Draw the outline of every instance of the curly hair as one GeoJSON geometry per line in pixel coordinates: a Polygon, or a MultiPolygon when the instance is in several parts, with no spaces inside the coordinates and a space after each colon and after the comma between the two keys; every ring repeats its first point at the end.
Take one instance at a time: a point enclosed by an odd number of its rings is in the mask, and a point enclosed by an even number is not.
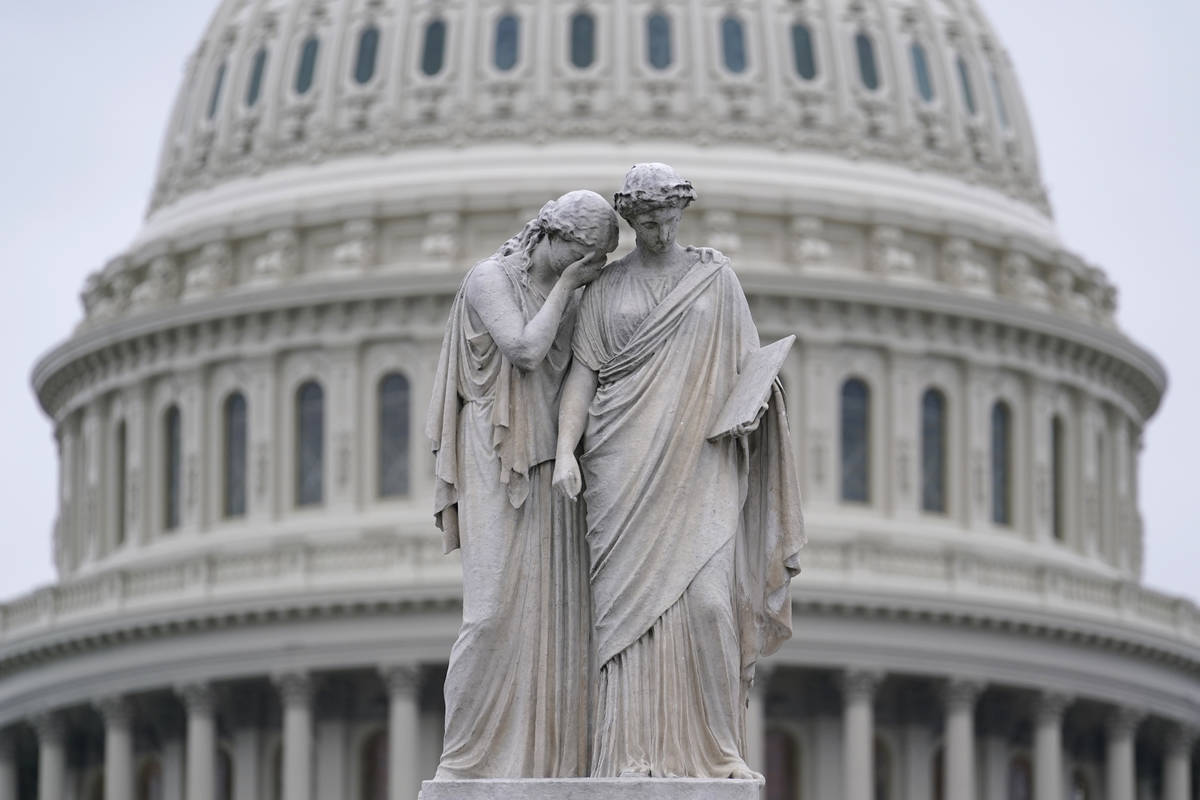
{"type": "Polygon", "coordinates": [[[641,214],[667,207],[685,208],[698,198],[690,182],[679,176],[672,167],[661,163],[643,163],[634,165],[627,173],[621,190],[614,195],[614,204],[618,213],[628,221],[641,214]]]}
{"type": "Polygon", "coordinates": [[[507,241],[500,251],[501,256],[523,255],[527,263],[538,243],[547,235],[554,235],[610,254],[617,247],[619,233],[617,216],[606,200],[597,193],[587,190],[575,190],[546,203],[535,218],[526,223],[521,232],[507,241]]]}

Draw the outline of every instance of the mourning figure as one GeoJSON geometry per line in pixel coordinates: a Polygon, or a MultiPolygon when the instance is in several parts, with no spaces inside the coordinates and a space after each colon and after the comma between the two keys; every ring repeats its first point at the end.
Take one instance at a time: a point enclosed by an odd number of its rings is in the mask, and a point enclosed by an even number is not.
{"type": "Polygon", "coordinates": [[[568,367],[580,288],[597,276],[617,241],[617,218],[611,206],[598,194],[577,190],[551,202],[514,238],[468,272],[453,302],[444,337],[426,430],[434,445],[436,469],[435,512],[447,552],[461,548],[463,575],[463,624],[450,656],[445,686],[446,714],[444,748],[436,779],[586,776],[587,772],[590,683],[590,610],[582,509],[551,489],[560,388],[568,367]]]}

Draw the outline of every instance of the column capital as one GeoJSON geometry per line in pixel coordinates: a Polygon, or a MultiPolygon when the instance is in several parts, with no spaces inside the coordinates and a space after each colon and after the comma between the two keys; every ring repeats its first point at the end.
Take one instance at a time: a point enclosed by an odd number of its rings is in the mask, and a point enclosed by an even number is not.
{"type": "Polygon", "coordinates": [[[416,695],[419,690],[422,682],[422,674],[420,666],[416,664],[388,664],[379,666],[379,672],[391,697],[416,695]]]}
{"type": "Polygon", "coordinates": [[[284,706],[307,705],[311,702],[314,690],[314,681],[309,673],[300,671],[291,671],[272,675],[272,681],[276,687],[284,706]]]}
{"type": "Polygon", "coordinates": [[[125,696],[109,696],[97,699],[93,704],[104,720],[106,726],[116,726],[127,727],[132,723],[133,711],[132,705],[125,696]]]}
{"type": "Polygon", "coordinates": [[[1038,694],[1035,700],[1035,716],[1038,721],[1044,723],[1060,722],[1063,715],[1075,698],[1063,693],[1046,691],[1038,694]]]}
{"type": "Polygon", "coordinates": [[[884,676],[883,671],[852,668],[844,671],[841,675],[840,681],[845,701],[858,700],[871,700],[884,676]]]}
{"type": "Polygon", "coordinates": [[[30,721],[40,742],[45,742],[61,744],[66,735],[66,725],[61,715],[55,711],[44,711],[33,716],[30,721]]]}
{"type": "Polygon", "coordinates": [[[942,684],[940,692],[945,706],[947,710],[962,709],[968,709],[973,707],[980,694],[985,690],[986,684],[982,681],[974,680],[958,677],[950,677],[942,684]]]}
{"type": "Polygon", "coordinates": [[[1145,715],[1143,711],[1131,708],[1118,706],[1111,709],[1106,716],[1106,732],[1111,737],[1124,737],[1133,736],[1145,715]]]}
{"type": "Polygon", "coordinates": [[[198,682],[177,686],[176,692],[183,702],[189,715],[211,715],[215,708],[215,693],[211,685],[207,683],[198,682]]]}

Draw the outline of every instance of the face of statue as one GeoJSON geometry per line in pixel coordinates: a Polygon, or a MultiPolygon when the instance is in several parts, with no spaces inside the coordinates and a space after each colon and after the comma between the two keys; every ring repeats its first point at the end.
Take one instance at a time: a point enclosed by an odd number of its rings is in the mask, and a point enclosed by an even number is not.
{"type": "Polygon", "coordinates": [[[635,232],[638,247],[654,254],[665,254],[675,245],[677,230],[683,212],[682,208],[670,206],[642,213],[633,217],[631,224],[635,232]]]}
{"type": "Polygon", "coordinates": [[[551,267],[556,274],[561,274],[570,264],[590,254],[596,255],[595,248],[580,242],[558,236],[553,233],[548,237],[549,255],[549,262],[551,267]]]}

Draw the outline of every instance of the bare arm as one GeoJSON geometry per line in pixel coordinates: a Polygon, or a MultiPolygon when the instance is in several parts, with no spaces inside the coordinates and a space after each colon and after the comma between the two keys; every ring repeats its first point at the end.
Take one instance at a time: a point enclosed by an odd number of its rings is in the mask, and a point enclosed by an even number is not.
{"type": "Polygon", "coordinates": [[[597,373],[577,359],[572,364],[562,389],[558,426],[557,453],[553,484],[570,499],[575,499],[583,486],[580,470],[574,454],[584,432],[588,416],[588,411],[598,384],[597,373]]]}
{"type": "Polygon", "coordinates": [[[526,323],[510,290],[508,278],[496,263],[484,263],[472,275],[466,287],[467,301],[505,356],[519,369],[527,371],[537,367],[549,351],[557,334],[560,321],[574,290],[597,276],[604,261],[591,253],[568,267],[557,280],[541,309],[526,323]]]}

